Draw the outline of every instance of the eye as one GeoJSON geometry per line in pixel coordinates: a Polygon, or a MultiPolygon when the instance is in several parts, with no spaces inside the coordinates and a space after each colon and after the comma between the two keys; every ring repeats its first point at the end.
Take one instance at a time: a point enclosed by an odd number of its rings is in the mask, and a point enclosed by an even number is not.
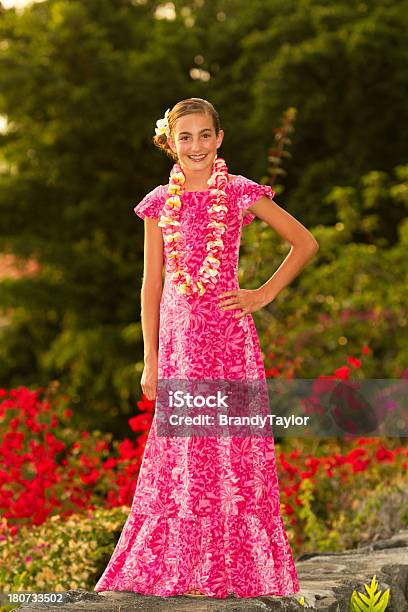
{"type": "MultiPolygon", "coordinates": [[[[212,135],[210,133],[206,133],[205,132],[204,137],[208,138],[212,135]]],[[[184,136],[180,137],[180,140],[184,140],[188,139],[188,136],[184,136]]]]}

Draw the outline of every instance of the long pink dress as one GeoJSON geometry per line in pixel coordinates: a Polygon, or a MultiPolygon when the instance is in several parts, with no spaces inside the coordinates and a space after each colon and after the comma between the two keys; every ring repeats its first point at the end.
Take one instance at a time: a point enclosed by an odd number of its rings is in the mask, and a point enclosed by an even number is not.
{"type": "MultiPolygon", "coordinates": [[[[175,596],[196,589],[210,597],[225,598],[232,594],[238,597],[253,597],[270,594],[284,596],[299,593],[297,574],[280,511],[280,497],[273,436],[227,437],[161,437],[157,435],[155,414],[146,444],[131,510],[111,558],[94,590],[124,590],[159,596],[175,596]]],[[[243,214],[247,208],[263,195],[273,199],[274,193],[270,186],[259,184],[238,174],[226,186],[229,207],[219,281],[215,289],[200,296],[188,298],[176,292],[174,283],[166,276],[160,306],[158,379],[216,378],[228,380],[265,379],[265,371],[258,338],[252,315],[234,319],[235,310],[221,310],[216,297],[221,293],[238,287],[238,260],[242,226],[255,219],[252,213],[243,214]]],[[[205,238],[210,190],[184,193],[180,222],[187,247],[189,271],[194,277],[206,255],[205,238]]],[[[141,217],[159,217],[167,195],[167,185],[158,185],[133,210],[141,217]]]]}

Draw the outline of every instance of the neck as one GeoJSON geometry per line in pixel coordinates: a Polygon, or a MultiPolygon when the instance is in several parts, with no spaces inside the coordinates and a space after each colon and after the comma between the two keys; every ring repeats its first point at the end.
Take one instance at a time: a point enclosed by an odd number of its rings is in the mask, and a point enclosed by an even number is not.
{"type": "Polygon", "coordinates": [[[185,178],[184,188],[187,190],[193,190],[208,189],[208,181],[212,174],[212,168],[208,168],[203,171],[199,171],[194,172],[189,170],[187,171],[183,169],[183,171],[185,178]]]}

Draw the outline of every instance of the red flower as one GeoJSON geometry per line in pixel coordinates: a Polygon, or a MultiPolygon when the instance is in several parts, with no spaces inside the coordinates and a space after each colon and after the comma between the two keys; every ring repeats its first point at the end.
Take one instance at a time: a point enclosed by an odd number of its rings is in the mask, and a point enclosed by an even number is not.
{"type": "Polygon", "coordinates": [[[125,440],[119,445],[119,449],[120,455],[122,459],[132,459],[138,455],[139,453],[138,449],[136,449],[133,445],[132,441],[127,438],[125,438],[125,440]]]}
{"type": "Polygon", "coordinates": [[[80,478],[83,483],[89,485],[93,485],[98,479],[100,475],[100,474],[99,470],[93,469],[90,473],[86,474],[81,474],[80,478]]]}
{"type": "Polygon", "coordinates": [[[376,457],[378,461],[385,462],[393,463],[394,461],[394,454],[392,451],[385,449],[382,445],[376,452],[376,457]]]}
{"type": "Polygon", "coordinates": [[[285,503],[285,510],[286,514],[291,515],[294,513],[294,509],[293,508],[289,503],[285,503]]]}
{"type": "Polygon", "coordinates": [[[108,458],[102,465],[103,469],[106,470],[112,469],[116,467],[118,463],[116,459],[112,458],[108,458]]]}
{"type": "Polygon", "coordinates": [[[358,359],[351,356],[349,357],[348,358],[348,362],[353,366],[356,368],[360,368],[362,364],[361,360],[358,359]]]}
{"type": "Polygon", "coordinates": [[[335,375],[339,378],[344,380],[348,380],[350,372],[350,370],[347,366],[343,366],[335,370],[335,375]]]}
{"type": "Polygon", "coordinates": [[[142,413],[131,418],[128,421],[130,428],[135,432],[143,432],[150,428],[152,421],[152,416],[146,413],[142,413]]]}

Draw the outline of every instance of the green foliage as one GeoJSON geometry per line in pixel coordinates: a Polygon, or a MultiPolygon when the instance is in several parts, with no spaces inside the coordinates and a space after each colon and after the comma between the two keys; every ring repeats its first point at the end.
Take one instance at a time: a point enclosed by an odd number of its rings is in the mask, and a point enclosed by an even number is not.
{"type": "MultiPolygon", "coordinates": [[[[373,169],[389,172],[399,163],[406,160],[407,118],[408,111],[404,92],[408,79],[407,49],[408,17],[404,0],[391,3],[385,0],[356,3],[347,2],[325,3],[314,0],[281,3],[277,1],[264,4],[264,27],[247,35],[242,42],[245,52],[241,54],[238,62],[243,81],[252,70],[251,84],[254,97],[250,126],[258,138],[259,155],[248,151],[248,159],[253,156],[256,175],[263,172],[264,133],[284,109],[293,106],[299,109],[295,139],[292,150],[293,162],[288,166],[289,178],[288,208],[303,218],[306,210],[309,224],[332,222],[331,210],[322,210],[319,204],[333,185],[357,185],[360,177],[373,169]]],[[[382,216],[387,215],[388,207],[384,201],[382,216]]]]}
{"type": "MultiPolygon", "coordinates": [[[[391,178],[385,173],[371,173],[362,177],[360,189],[334,187],[326,200],[337,209],[337,222],[332,227],[319,225],[310,229],[321,246],[311,265],[276,297],[274,302],[255,314],[265,354],[273,352],[277,360],[296,359],[297,377],[310,378],[333,371],[349,356],[358,354],[365,345],[370,349],[363,372],[365,378],[401,378],[408,362],[408,347],[405,341],[407,324],[406,307],[408,300],[408,275],[406,254],[408,239],[408,223],[406,219],[393,226],[390,221],[404,216],[408,201],[408,166],[398,166],[391,178]],[[379,213],[380,201],[386,199],[390,205],[389,226],[385,224],[379,213]]],[[[264,282],[278,268],[289,246],[262,221],[261,227],[249,226],[245,238],[245,256],[241,257],[240,287],[255,288],[264,282]]]]}
{"type": "Polygon", "coordinates": [[[311,480],[305,479],[300,486],[299,498],[302,504],[298,513],[305,536],[303,552],[308,551],[330,552],[351,549],[370,542],[379,537],[384,539],[392,536],[395,532],[408,526],[408,518],[406,511],[408,500],[408,488],[403,479],[397,476],[388,483],[380,481],[370,486],[368,473],[364,478],[356,479],[360,485],[360,489],[352,482],[347,483],[347,490],[339,491],[334,485],[329,496],[330,489],[325,490],[323,482],[316,486],[311,480]],[[337,499],[333,505],[327,508],[327,501],[337,499]]]}
{"type": "Polygon", "coordinates": [[[312,550],[318,550],[322,551],[339,549],[341,540],[340,534],[335,531],[331,531],[327,529],[327,525],[316,515],[312,508],[312,502],[314,498],[313,492],[314,486],[311,480],[305,479],[300,486],[299,498],[302,504],[299,514],[302,524],[307,542],[307,546],[312,550]]]}
{"type": "Polygon", "coordinates": [[[82,514],[72,515],[65,521],[58,515],[54,515],[41,525],[29,528],[23,527],[16,536],[0,541],[0,590],[5,591],[10,590],[10,583],[17,590],[32,590],[63,591],[80,588],[92,590],[105,567],[110,557],[130,510],[130,507],[120,507],[108,510],[100,509],[82,514]]]}
{"type": "MultiPolygon", "coordinates": [[[[362,495],[358,498],[350,499],[350,506],[353,512],[351,517],[349,512],[342,509],[339,512],[335,527],[339,532],[344,528],[344,524],[348,524],[346,533],[342,539],[343,546],[350,548],[372,541],[378,537],[387,538],[397,531],[408,526],[408,518],[406,510],[408,503],[408,489],[405,477],[397,476],[389,482],[379,482],[375,485],[375,489],[368,495],[362,495]]],[[[366,485],[363,490],[368,490],[370,485],[366,485]]]]}
{"type": "Polygon", "coordinates": [[[351,445],[348,441],[333,439],[286,438],[283,444],[276,444],[276,452],[281,492],[282,513],[285,518],[286,527],[293,550],[298,554],[312,551],[331,552],[352,549],[379,539],[390,538],[400,530],[408,527],[407,449],[405,439],[390,438],[386,439],[359,439],[351,445]]]}
{"type": "Polygon", "coordinates": [[[390,589],[387,589],[381,596],[381,591],[377,591],[378,584],[376,580],[376,575],[374,575],[369,588],[365,583],[364,586],[367,591],[368,597],[364,594],[359,592],[353,591],[350,608],[350,612],[384,612],[387,606],[390,594],[390,589]]]}

